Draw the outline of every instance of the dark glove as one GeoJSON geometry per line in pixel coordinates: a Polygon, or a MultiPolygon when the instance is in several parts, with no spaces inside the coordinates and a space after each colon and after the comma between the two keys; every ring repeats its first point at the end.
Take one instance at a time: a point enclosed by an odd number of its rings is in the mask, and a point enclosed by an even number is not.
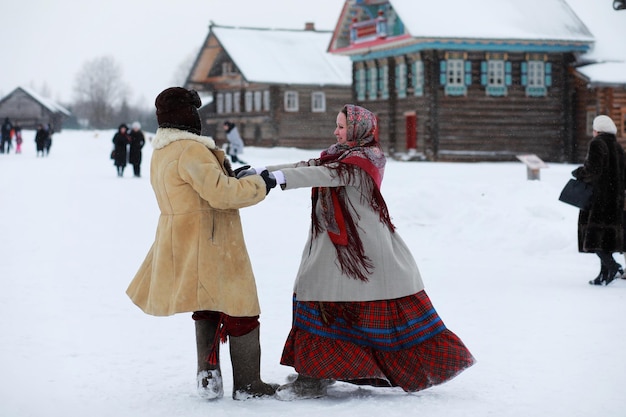
{"type": "Polygon", "coordinates": [[[239,178],[239,174],[244,171],[249,169],[252,167],[249,165],[245,165],[238,168],[233,171],[235,176],[235,177],[239,178]]]}
{"type": "Polygon", "coordinates": [[[260,175],[263,179],[265,181],[266,187],[266,195],[270,193],[269,192],[272,188],[276,187],[277,183],[275,176],[267,170],[263,170],[260,175]]]}

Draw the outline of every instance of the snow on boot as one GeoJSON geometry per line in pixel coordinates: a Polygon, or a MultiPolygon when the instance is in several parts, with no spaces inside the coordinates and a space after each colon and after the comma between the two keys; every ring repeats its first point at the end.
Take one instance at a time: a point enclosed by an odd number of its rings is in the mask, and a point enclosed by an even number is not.
{"type": "Polygon", "coordinates": [[[276,390],[276,398],[283,401],[289,401],[305,399],[311,399],[323,397],[327,395],[327,387],[335,382],[329,379],[318,379],[305,376],[300,374],[294,381],[281,386],[276,390]]]}
{"type": "Polygon", "coordinates": [[[268,384],[262,381],[260,377],[260,357],[259,326],[245,335],[237,337],[230,336],[230,350],[233,373],[233,399],[238,400],[244,400],[257,397],[269,397],[273,396],[278,386],[277,384],[268,384]]]}
{"type": "Polygon", "coordinates": [[[214,365],[209,363],[208,359],[212,351],[218,326],[218,321],[210,320],[195,320],[198,367],[197,365],[197,391],[199,396],[204,399],[211,400],[223,397],[223,384],[221,372],[219,364],[219,341],[215,348],[215,356],[218,362],[214,365]]]}
{"type": "Polygon", "coordinates": [[[197,391],[199,396],[204,399],[209,400],[217,399],[223,397],[223,383],[221,373],[219,369],[215,369],[213,370],[207,370],[199,371],[197,375],[197,391]]]}

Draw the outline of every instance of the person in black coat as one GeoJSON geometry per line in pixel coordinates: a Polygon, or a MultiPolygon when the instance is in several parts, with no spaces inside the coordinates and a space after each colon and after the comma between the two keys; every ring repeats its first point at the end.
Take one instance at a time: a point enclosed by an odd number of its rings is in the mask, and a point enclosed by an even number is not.
{"type": "Polygon", "coordinates": [[[129,163],[133,165],[134,173],[134,177],[140,177],[140,167],[142,159],[142,149],[145,143],[145,138],[143,133],[141,130],[141,126],[139,122],[135,122],[132,124],[132,128],[129,134],[130,140],[129,159],[129,163]]]}
{"type": "Polygon", "coordinates": [[[11,148],[11,131],[13,128],[12,124],[7,116],[4,121],[1,128],[1,134],[0,153],[5,153],[5,143],[6,145],[6,153],[9,153],[11,148]]]}
{"type": "Polygon", "coordinates": [[[593,137],[589,144],[587,156],[582,166],[573,171],[573,176],[578,179],[593,184],[593,195],[589,208],[580,210],[578,224],[578,247],[580,253],[596,253],[601,261],[600,275],[588,282],[593,285],[607,285],[613,281],[618,273],[623,274],[623,270],[620,264],[613,259],[613,252],[624,252],[623,220],[624,216],[624,193],[626,186],[626,159],[624,151],[616,139],[617,128],[613,121],[607,116],[601,115],[595,118],[593,124],[593,137]]]}
{"type": "Polygon", "coordinates": [[[48,133],[42,124],[38,124],[35,137],[36,149],[36,156],[39,157],[40,151],[43,158],[45,155],[45,151],[46,141],[48,137],[48,133]]]}
{"type": "Polygon", "coordinates": [[[121,124],[118,128],[118,132],[114,136],[112,141],[114,145],[114,164],[117,168],[117,172],[119,177],[123,177],[124,171],[127,164],[127,147],[130,143],[130,139],[127,133],[127,129],[128,129],[126,124],[121,124]]]}

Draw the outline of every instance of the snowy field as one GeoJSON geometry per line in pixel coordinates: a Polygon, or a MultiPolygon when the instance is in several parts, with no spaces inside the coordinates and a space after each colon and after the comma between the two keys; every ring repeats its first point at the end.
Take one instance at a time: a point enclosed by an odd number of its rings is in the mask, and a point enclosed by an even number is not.
{"type": "MultiPolygon", "coordinates": [[[[66,131],[55,135],[50,157],[36,158],[33,131],[25,131],[23,155],[0,155],[0,341],[0,417],[64,417],[327,416],[530,417],[626,417],[625,393],[626,383],[626,281],[619,279],[606,288],[587,285],[600,269],[597,256],[577,253],[576,237],[577,210],[556,200],[574,165],[552,164],[541,172],[541,181],[528,181],[522,163],[465,163],[389,162],[382,190],[398,231],[414,253],[433,304],[448,327],[461,337],[479,362],[448,383],[411,395],[397,389],[362,387],[339,383],[330,388],[328,398],[295,402],[268,400],[235,401],[230,397],[232,378],[227,345],[221,345],[226,396],[219,401],[208,403],[195,396],[195,328],[188,313],[161,319],[143,314],[124,293],[151,244],[159,214],[148,178],[151,147],[144,148],[143,178],[135,179],[129,166],[125,178],[118,178],[109,158],[113,131],[66,131]]],[[[292,285],[309,225],[310,190],[281,191],[275,188],[264,202],[241,211],[245,236],[257,280],[261,305],[262,376],[267,382],[283,383],[293,370],[278,363],[290,327],[292,285]]],[[[246,148],[243,158],[255,166],[317,157],[317,152],[283,148],[246,148]]],[[[614,255],[624,265],[622,255],[614,255]]]]}

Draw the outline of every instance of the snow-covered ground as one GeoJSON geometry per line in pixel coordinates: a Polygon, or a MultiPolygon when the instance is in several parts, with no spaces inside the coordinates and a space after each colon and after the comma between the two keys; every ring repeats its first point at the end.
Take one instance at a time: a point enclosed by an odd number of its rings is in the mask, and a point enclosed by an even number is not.
{"type": "MultiPolygon", "coordinates": [[[[328,398],[295,402],[270,400],[232,401],[232,377],[227,346],[221,345],[226,398],[208,403],[195,396],[195,329],[189,314],[160,318],[145,315],[129,301],[124,292],[152,242],[159,212],[148,179],[151,148],[145,147],[142,179],[132,178],[132,166],[127,169],[126,178],[118,179],[109,157],[113,131],[65,131],[56,135],[49,158],[36,158],[32,131],[25,131],[23,155],[0,154],[0,416],[92,417],[255,416],[458,416],[625,417],[624,389],[626,385],[626,281],[618,280],[608,287],[592,287],[586,282],[596,276],[600,263],[595,256],[576,252],[577,210],[556,200],[574,165],[554,164],[541,171],[541,181],[528,181],[522,163],[441,163],[388,161],[383,190],[397,229],[414,253],[431,299],[447,326],[460,336],[478,360],[476,365],[446,384],[411,395],[399,390],[335,384],[328,398]]],[[[290,327],[292,285],[309,224],[310,190],[275,190],[259,205],[241,210],[247,244],[257,279],[261,304],[262,375],[266,381],[281,383],[294,371],[278,364],[284,342],[290,327]]],[[[283,148],[247,148],[243,157],[255,165],[296,161],[316,156],[317,152],[283,148]]]]}

